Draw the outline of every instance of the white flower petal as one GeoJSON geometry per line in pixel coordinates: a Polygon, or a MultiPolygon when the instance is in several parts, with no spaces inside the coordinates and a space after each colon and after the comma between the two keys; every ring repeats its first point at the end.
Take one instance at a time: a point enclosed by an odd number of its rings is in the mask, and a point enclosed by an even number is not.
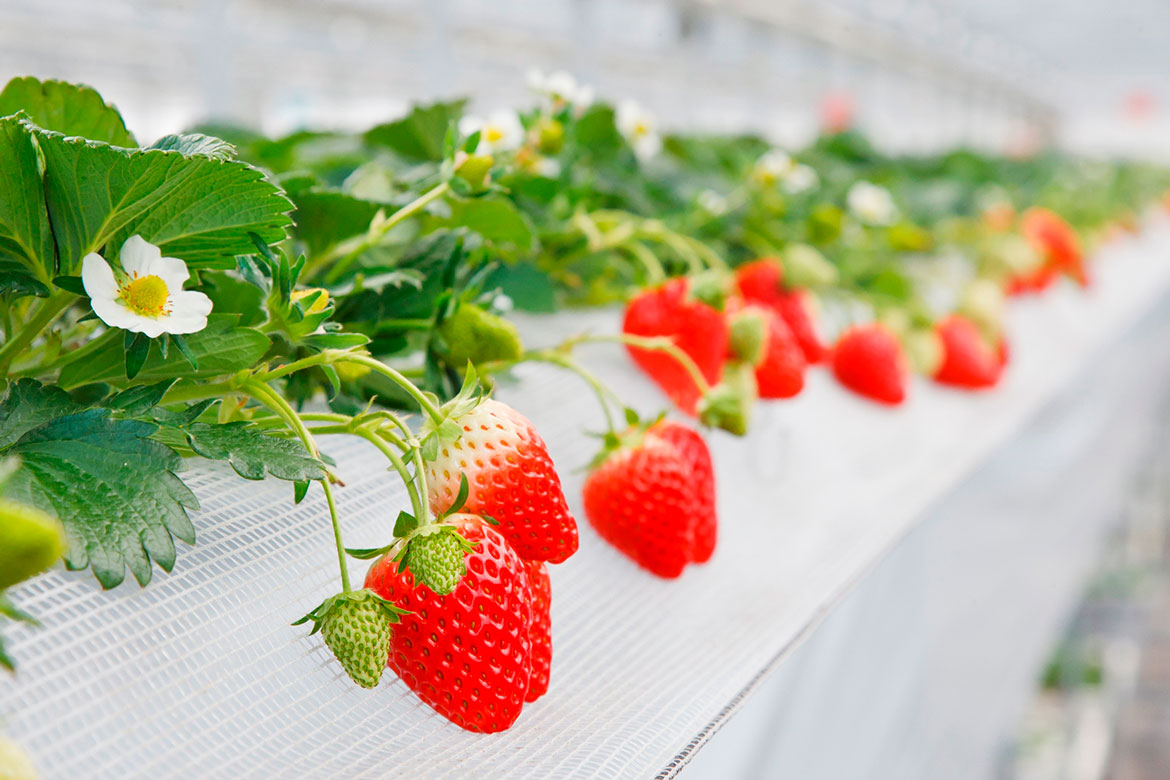
{"type": "Polygon", "coordinates": [[[474,115],[465,115],[459,121],[458,129],[461,135],[467,137],[478,131],[481,131],[484,125],[484,118],[474,115]]]}
{"type": "Polygon", "coordinates": [[[125,328],[135,315],[112,298],[103,297],[99,298],[93,297],[90,302],[94,312],[102,322],[111,327],[125,328]]]}
{"type": "Polygon", "coordinates": [[[144,240],[138,234],[130,237],[124,242],[119,257],[123,270],[131,276],[137,275],[144,276],[152,273],[148,269],[161,259],[161,252],[158,247],[144,240]]]}
{"type": "Polygon", "coordinates": [[[138,315],[134,315],[136,322],[136,327],[127,328],[142,333],[151,338],[157,338],[164,333],[169,332],[167,325],[167,317],[152,318],[142,317],[138,315]]]}
{"type": "Polygon", "coordinates": [[[213,306],[211,299],[202,292],[177,290],[171,294],[172,316],[199,316],[205,319],[211,313],[213,306]]]}
{"type": "Polygon", "coordinates": [[[190,275],[186,263],[180,259],[161,256],[147,267],[146,273],[155,275],[161,278],[167,286],[168,290],[172,293],[182,288],[183,283],[187,281],[190,275]]]}
{"type": "Polygon", "coordinates": [[[160,317],[158,321],[162,330],[168,333],[179,335],[195,333],[203,330],[207,324],[207,320],[206,316],[173,316],[160,317]]]}
{"type": "Polygon", "coordinates": [[[91,299],[100,299],[112,301],[118,296],[118,286],[112,270],[107,262],[99,255],[95,253],[90,253],[83,258],[82,271],[81,275],[84,289],[91,299]]]}

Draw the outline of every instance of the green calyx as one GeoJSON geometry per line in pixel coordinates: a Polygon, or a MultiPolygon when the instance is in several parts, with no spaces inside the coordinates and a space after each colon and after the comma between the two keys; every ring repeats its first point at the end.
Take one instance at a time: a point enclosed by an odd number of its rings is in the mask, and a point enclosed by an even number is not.
{"type": "Polygon", "coordinates": [[[467,362],[463,384],[458,394],[440,407],[441,420],[427,419],[423,423],[420,434],[422,458],[429,462],[437,459],[441,446],[457,442],[463,433],[463,427],[459,421],[482,403],[485,398],[483,390],[478,381],[478,375],[473,363],[467,362]]]}
{"type": "Polygon", "coordinates": [[[752,306],[736,313],[729,318],[729,345],[732,353],[737,359],[754,367],[762,362],[766,353],[768,330],[768,323],[764,313],[752,306]]]}
{"type": "Polygon", "coordinates": [[[707,426],[720,428],[736,435],[744,435],[748,427],[752,409],[758,396],[758,392],[753,367],[749,364],[737,361],[733,361],[725,367],[724,380],[711,389],[700,402],[698,408],[700,422],[707,426]]]}
{"type": "Polygon", "coordinates": [[[364,688],[377,687],[388,658],[391,625],[398,622],[399,616],[407,613],[367,589],[358,591],[339,593],[327,599],[310,613],[293,623],[297,625],[311,620],[315,624],[311,634],[321,632],[326,644],[352,680],[364,688]]]}
{"type": "Polygon", "coordinates": [[[730,284],[730,278],[726,272],[716,269],[710,269],[694,275],[689,278],[688,292],[690,297],[708,305],[717,310],[723,310],[730,284]]]}
{"type": "Polygon", "coordinates": [[[523,346],[518,332],[514,324],[474,304],[463,303],[439,324],[438,332],[445,344],[444,355],[450,365],[461,367],[468,363],[477,364],[495,361],[511,361],[519,359],[523,352],[523,346]]]}

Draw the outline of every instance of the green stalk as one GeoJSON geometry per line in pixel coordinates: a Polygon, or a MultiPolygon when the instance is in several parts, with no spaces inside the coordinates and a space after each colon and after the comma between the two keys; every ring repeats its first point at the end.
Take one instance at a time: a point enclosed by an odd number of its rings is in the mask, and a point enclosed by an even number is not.
{"type": "Polygon", "coordinates": [[[392,228],[420,211],[435,200],[445,195],[450,190],[449,183],[443,182],[422,195],[390,216],[376,228],[355,242],[343,242],[325,257],[321,264],[330,262],[336,259],[336,263],[325,274],[324,281],[326,285],[336,282],[362,254],[378,244],[392,228]]]}
{"type": "Polygon", "coordinates": [[[640,349],[665,352],[677,361],[687,372],[704,396],[711,390],[710,385],[692,358],[667,337],[644,337],[625,334],[601,335],[586,334],[566,340],[558,349],[567,352],[578,344],[593,343],[620,343],[640,349]]]}
{"type": "Polygon", "coordinates": [[[59,317],[78,296],[65,291],[58,291],[43,300],[31,318],[19,326],[16,335],[0,348],[0,374],[6,374],[9,366],[14,358],[59,317]]]}

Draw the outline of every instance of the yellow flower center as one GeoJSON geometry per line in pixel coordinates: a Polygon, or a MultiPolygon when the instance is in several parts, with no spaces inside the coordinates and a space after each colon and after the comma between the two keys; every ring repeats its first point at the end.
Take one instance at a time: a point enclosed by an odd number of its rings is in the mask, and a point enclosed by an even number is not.
{"type": "Polygon", "coordinates": [[[167,308],[169,293],[166,283],[157,275],[149,275],[141,277],[136,276],[131,281],[120,289],[121,299],[130,310],[140,315],[148,317],[158,317],[169,312],[167,308]]]}
{"type": "Polygon", "coordinates": [[[640,120],[633,124],[633,135],[639,138],[650,134],[651,128],[648,122],[640,120]]]}
{"type": "Polygon", "coordinates": [[[492,125],[488,124],[483,130],[482,137],[489,143],[497,143],[504,139],[505,134],[502,128],[496,125],[492,125]]]}

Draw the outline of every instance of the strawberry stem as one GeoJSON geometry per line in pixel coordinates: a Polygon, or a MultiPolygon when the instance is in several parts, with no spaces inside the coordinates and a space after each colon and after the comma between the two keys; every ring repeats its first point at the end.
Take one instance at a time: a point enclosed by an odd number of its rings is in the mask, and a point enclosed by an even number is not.
{"type": "Polygon", "coordinates": [[[557,351],[568,353],[579,344],[600,343],[621,343],[634,348],[664,352],[678,362],[686,371],[700,391],[705,396],[712,388],[693,359],[668,337],[644,337],[627,334],[613,334],[607,335],[583,334],[569,339],[557,347],[557,351]]]}
{"type": "MultiPolygon", "coordinates": [[[[388,431],[374,431],[362,424],[350,426],[350,432],[366,440],[375,446],[390,462],[402,480],[407,491],[413,512],[417,518],[423,518],[427,511],[419,492],[415,479],[411,476],[403,459],[387,442],[388,439],[401,448],[406,444],[388,431]]],[[[359,418],[354,418],[355,424],[359,418]]],[[[407,444],[406,449],[411,449],[407,444]]]]}

